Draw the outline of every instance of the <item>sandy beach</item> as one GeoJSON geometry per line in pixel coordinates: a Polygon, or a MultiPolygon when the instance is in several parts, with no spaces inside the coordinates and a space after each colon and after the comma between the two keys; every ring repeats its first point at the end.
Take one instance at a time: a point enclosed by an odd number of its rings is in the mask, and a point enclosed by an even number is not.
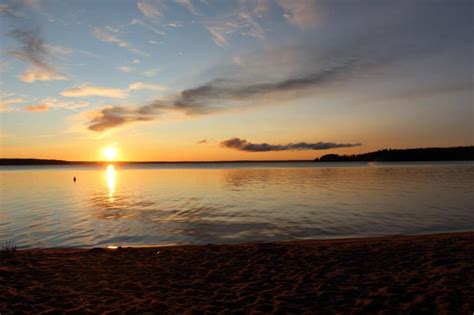
{"type": "Polygon", "coordinates": [[[460,233],[355,239],[298,241],[273,243],[227,245],[183,246],[146,248],[98,249],[42,249],[20,250],[10,254],[0,253],[0,314],[8,314],[18,311],[36,313],[55,311],[96,312],[147,312],[200,314],[205,313],[356,313],[365,314],[384,313],[471,314],[474,309],[474,233],[460,233]]]}

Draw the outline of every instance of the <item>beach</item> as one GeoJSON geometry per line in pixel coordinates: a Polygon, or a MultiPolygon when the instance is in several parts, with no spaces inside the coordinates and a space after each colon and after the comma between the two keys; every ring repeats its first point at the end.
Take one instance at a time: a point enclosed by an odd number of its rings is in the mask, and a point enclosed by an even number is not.
{"type": "Polygon", "coordinates": [[[181,246],[107,249],[103,248],[83,249],[30,249],[0,254],[0,314],[9,314],[18,311],[36,313],[55,311],[62,312],[70,311],[83,313],[130,312],[187,313],[191,314],[210,313],[357,313],[364,314],[385,313],[472,314],[474,307],[474,232],[402,236],[324,240],[315,240],[227,245],[181,246]]]}

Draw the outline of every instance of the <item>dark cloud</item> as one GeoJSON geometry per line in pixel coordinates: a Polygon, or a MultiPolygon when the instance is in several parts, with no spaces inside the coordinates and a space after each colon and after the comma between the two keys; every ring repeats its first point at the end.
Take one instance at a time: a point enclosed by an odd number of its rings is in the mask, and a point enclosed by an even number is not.
{"type": "Polygon", "coordinates": [[[27,63],[32,67],[19,76],[22,81],[30,83],[36,81],[62,80],[66,78],[51,64],[47,60],[53,57],[52,48],[45,44],[39,27],[33,18],[27,18],[24,14],[24,3],[20,1],[21,2],[5,3],[0,6],[0,13],[8,18],[13,30],[8,33],[9,36],[17,41],[21,46],[17,49],[11,49],[7,52],[12,56],[27,63]]]}
{"type": "Polygon", "coordinates": [[[122,107],[114,106],[116,107],[109,107],[102,109],[100,113],[90,121],[89,130],[100,132],[106,131],[106,130],[120,126],[127,123],[141,121],[148,121],[154,118],[146,114],[146,110],[133,110],[122,107]]]}
{"type": "MultiPolygon", "coordinates": [[[[264,96],[270,97],[272,93],[284,93],[293,92],[297,93],[292,97],[298,97],[295,95],[305,89],[324,85],[335,81],[354,69],[355,60],[350,60],[345,62],[328,66],[327,68],[305,76],[267,83],[243,84],[239,80],[223,79],[217,79],[196,88],[184,90],[169,101],[157,100],[150,104],[133,109],[127,109],[121,106],[109,107],[100,111],[99,116],[95,118],[90,122],[89,129],[95,131],[103,131],[107,129],[116,127],[123,124],[132,122],[152,119],[164,110],[170,110],[179,111],[189,115],[202,115],[211,114],[220,111],[233,108],[242,102],[255,101],[264,96]],[[145,120],[142,116],[147,115],[145,120]]],[[[279,101],[276,97],[273,101],[277,102],[279,101]]]]}
{"type": "Polygon", "coordinates": [[[335,148],[343,148],[359,146],[361,145],[361,143],[349,144],[342,144],[327,142],[305,143],[307,142],[291,143],[284,145],[274,145],[266,143],[260,143],[258,144],[249,142],[246,140],[235,137],[224,141],[223,140],[220,144],[222,147],[234,149],[242,151],[255,152],[281,151],[292,150],[323,150],[335,148]]]}
{"type": "Polygon", "coordinates": [[[198,141],[197,144],[206,144],[209,142],[205,139],[198,141]]]}
{"type": "Polygon", "coordinates": [[[16,58],[27,62],[39,68],[43,68],[48,70],[52,70],[52,66],[51,66],[44,61],[49,55],[49,50],[45,47],[43,39],[40,33],[39,29],[15,29],[8,34],[22,44],[22,46],[19,50],[8,50],[9,54],[16,58]]]}

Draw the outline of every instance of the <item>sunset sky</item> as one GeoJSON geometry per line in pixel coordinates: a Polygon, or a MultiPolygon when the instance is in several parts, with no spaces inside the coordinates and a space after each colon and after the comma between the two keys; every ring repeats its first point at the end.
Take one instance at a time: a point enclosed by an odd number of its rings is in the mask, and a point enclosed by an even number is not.
{"type": "Polygon", "coordinates": [[[262,0],[219,1],[215,0],[62,1],[58,0],[0,0],[0,75],[1,157],[46,158],[73,160],[101,160],[104,147],[117,148],[119,160],[212,160],[311,159],[328,153],[349,154],[389,148],[470,145],[474,144],[473,49],[473,0],[432,1],[262,0]]]}

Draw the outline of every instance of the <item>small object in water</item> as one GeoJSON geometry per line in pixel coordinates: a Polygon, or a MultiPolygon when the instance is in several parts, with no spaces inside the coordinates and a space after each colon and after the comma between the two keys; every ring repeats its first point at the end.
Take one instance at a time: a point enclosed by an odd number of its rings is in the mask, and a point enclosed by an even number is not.
{"type": "Polygon", "coordinates": [[[76,182],[76,177],[73,177],[73,181],[76,182]]]}

